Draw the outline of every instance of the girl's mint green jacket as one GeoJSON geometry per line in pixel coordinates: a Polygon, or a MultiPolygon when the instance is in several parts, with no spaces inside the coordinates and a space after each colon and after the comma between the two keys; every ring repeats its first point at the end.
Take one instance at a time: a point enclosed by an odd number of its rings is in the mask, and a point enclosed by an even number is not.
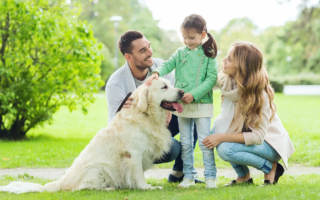
{"type": "Polygon", "coordinates": [[[158,72],[160,77],[169,73],[176,68],[175,75],[175,87],[184,90],[185,93],[191,93],[194,98],[194,101],[190,103],[213,103],[212,94],[212,88],[215,86],[217,78],[217,68],[218,64],[215,58],[210,58],[205,55],[201,44],[195,50],[191,50],[187,47],[182,47],[178,49],[172,56],[159,67],[152,73],[158,72]]]}

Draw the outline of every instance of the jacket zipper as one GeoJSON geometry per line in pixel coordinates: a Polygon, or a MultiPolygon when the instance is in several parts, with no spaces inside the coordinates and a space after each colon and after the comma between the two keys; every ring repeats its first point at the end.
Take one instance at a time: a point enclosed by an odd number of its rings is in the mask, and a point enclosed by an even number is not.
{"type": "Polygon", "coordinates": [[[196,87],[198,84],[198,80],[199,74],[201,67],[201,65],[205,56],[204,54],[203,56],[200,63],[198,70],[196,81],[196,87]]]}

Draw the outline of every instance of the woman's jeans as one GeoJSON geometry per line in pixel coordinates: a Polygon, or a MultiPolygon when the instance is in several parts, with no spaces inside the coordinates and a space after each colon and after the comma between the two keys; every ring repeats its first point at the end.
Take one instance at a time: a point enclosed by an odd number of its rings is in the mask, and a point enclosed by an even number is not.
{"type": "Polygon", "coordinates": [[[183,161],[183,172],[185,175],[184,177],[190,180],[195,180],[197,172],[194,167],[194,157],[193,140],[194,124],[195,122],[198,135],[198,143],[203,155],[203,161],[205,169],[204,173],[205,179],[216,179],[216,167],[215,163],[214,152],[205,146],[202,142],[206,137],[210,135],[210,128],[211,118],[188,118],[178,117],[179,126],[180,132],[181,152],[181,156],[183,161]]]}
{"type": "MultiPolygon", "coordinates": [[[[265,141],[260,145],[254,145],[246,146],[245,144],[237,143],[224,142],[218,145],[216,149],[219,156],[225,161],[229,162],[235,170],[238,176],[238,177],[242,177],[249,173],[249,168],[246,166],[251,166],[257,169],[262,171],[266,174],[269,174],[272,168],[274,162],[278,162],[281,158],[277,152],[265,141]]],[[[211,132],[212,133],[214,132],[214,128],[211,132]]]]}

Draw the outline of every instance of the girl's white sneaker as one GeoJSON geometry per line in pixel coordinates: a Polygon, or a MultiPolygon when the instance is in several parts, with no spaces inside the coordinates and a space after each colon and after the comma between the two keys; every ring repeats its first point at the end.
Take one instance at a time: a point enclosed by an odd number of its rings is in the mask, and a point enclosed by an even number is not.
{"type": "Polygon", "coordinates": [[[216,181],[216,179],[207,179],[206,182],[206,188],[210,189],[215,188],[217,188],[216,181]]]}
{"type": "Polygon", "coordinates": [[[184,178],[182,182],[178,185],[178,187],[183,188],[187,188],[191,186],[194,186],[195,185],[195,181],[193,180],[189,180],[191,179],[184,178]]]}

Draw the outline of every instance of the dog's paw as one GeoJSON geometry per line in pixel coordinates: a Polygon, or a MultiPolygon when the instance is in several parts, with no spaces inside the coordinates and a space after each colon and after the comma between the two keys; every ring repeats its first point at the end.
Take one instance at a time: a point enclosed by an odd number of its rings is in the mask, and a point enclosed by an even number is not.
{"type": "Polygon", "coordinates": [[[161,186],[153,186],[149,185],[149,189],[153,190],[156,189],[163,189],[163,187],[161,186]]]}
{"type": "Polygon", "coordinates": [[[154,186],[158,189],[163,189],[163,187],[161,186],[154,186]]]}
{"type": "Polygon", "coordinates": [[[116,189],[112,187],[108,187],[104,189],[107,191],[114,191],[116,189]]]}

